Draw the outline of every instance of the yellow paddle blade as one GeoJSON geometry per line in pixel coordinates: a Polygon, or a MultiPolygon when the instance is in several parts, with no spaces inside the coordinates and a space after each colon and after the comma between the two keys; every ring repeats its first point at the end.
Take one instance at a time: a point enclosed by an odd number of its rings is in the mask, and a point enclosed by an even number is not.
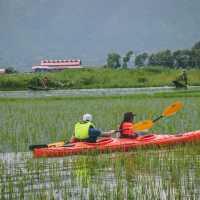
{"type": "Polygon", "coordinates": [[[166,108],[162,114],[162,116],[170,116],[174,114],[182,108],[183,106],[182,102],[178,101],[176,102],[175,102],[166,108]]]}
{"type": "Polygon", "coordinates": [[[48,147],[60,147],[64,146],[64,141],[60,141],[62,142],[59,142],[48,144],[48,147]]]}
{"type": "Polygon", "coordinates": [[[146,121],[139,122],[133,125],[133,130],[138,131],[140,131],[151,128],[153,125],[154,124],[152,120],[144,120],[146,121]]]}

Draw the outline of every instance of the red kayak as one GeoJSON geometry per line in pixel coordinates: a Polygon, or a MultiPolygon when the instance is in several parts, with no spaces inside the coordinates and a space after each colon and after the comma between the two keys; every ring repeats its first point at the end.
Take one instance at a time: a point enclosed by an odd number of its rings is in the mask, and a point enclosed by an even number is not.
{"type": "Polygon", "coordinates": [[[144,136],[141,136],[135,139],[121,138],[110,138],[102,140],[96,143],[80,142],[76,142],[78,143],[71,144],[65,147],[61,147],[41,148],[37,148],[33,150],[33,153],[35,157],[59,157],[71,155],[80,154],[91,152],[106,152],[123,151],[127,151],[133,149],[142,147],[153,146],[158,147],[164,145],[170,145],[200,141],[200,130],[196,130],[198,131],[194,131],[186,133],[174,135],[162,135],[152,134],[144,136]]]}

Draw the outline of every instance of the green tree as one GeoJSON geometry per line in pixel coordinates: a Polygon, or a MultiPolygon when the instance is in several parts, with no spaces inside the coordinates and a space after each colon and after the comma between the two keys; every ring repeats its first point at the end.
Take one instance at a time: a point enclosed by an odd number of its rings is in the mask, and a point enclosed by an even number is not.
{"type": "Polygon", "coordinates": [[[5,69],[5,72],[9,74],[13,73],[17,73],[17,72],[13,67],[9,67],[5,69]]]}
{"type": "Polygon", "coordinates": [[[149,58],[149,65],[158,65],[162,66],[173,67],[173,65],[174,61],[173,56],[170,50],[163,50],[165,51],[161,51],[155,54],[151,54],[149,58]]]}
{"type": "Polygon", "coordinates": [[[130,60],[131,57],[133,53],[133,51],[128,51],[124,57],[123,58],[123,65],[122,63],[123,68],[127,68],[127,64],[130,60]]]}
{"type": "Polygon", "coordinates": [[[144,66],[146,61],[147,61],[148,57],[148,54],[147,53],[143,53],[138,55],[137,55],[135,59],[135,65],[138,66],[144,66]]]}
{"type": "Polygon", "coordinates": [[[121,56],[119,54],[115,53],[109,53],[107,57],[107,67],[117,69],[115,68],[120,68],[121,66],[120,60],[121,56]]]}
{"type": "Polygon", "coordinates": [[[190,58],[190,66],[196,68],[200,68],[200,48],[198,49],[197,47],[196,49],[192,49],[191,51],[190,58]]]}
{"type": "Polygon", "coordinates": [[[189,60],[191,60],[190,55],[191,54],[190,50],[184,49],[186,50],[178,50],[174,52],[173,53],[174,62],[174,66],[181,67],[181,68],[185,68],[189,66],[191,61],[189,60]]]}
{"type": "Polygon", "coordinates": [[[148,65],[157,65],[157,63],[156,54],[152,53],[149,57],[148,65]]]}
{"type": "Polygon", "coordinates": [[[200,49],[200,41],[196,42],[192,48],[193,49],[200,49]]]}

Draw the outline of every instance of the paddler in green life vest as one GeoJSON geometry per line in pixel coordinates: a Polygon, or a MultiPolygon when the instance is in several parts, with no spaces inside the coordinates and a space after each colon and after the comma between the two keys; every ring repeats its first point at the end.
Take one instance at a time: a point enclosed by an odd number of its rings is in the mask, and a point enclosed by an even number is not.
{"type": "Polygon", "coordinates": [[[83,115],[82,120],[81,122],[77,122],[75,125],[75,127],[74,134],[70,140],[70,142],[77,142],[81,141],[92,142],[92,143],[96,142],[98,137],[111,137],[112,134],[115,133],[115,130],[112,130],[108,132],[103,132],[95,127],[94,123],[92,123],[92,115],[87,113],[83,115]]]}

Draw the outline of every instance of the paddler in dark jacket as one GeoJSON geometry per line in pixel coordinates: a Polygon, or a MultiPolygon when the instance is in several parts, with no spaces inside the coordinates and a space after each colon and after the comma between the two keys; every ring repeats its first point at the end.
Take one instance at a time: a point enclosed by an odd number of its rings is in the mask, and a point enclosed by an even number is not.
{"type": "Polygon", "coordinates": [[[87,113],[83,115],[82,120],[81,122],[77,122],[75,125],[74,136],[73,135],[70,141],[71,142],[85,141],[88,142],[96,142],[98,137],[111,137],[112,134],[116,132],[114,130],[107,132],[103,132],[95,127],[94,123],[92,123],[92,115],[87,113]]]}
{"type": "Polygon", "coordinates": [[[127,112],[125,113],[124,114],[124,118],[119,127],[120,134],[120,138],[135,138],[139,136],[145,135],[145,133],[143,132],[137,132],[133,129],[134,125],[134,116],[135,116],[137,115],[131,112],[127,112]]]}
{"type": "Polygon", "coordinates": [[[187,74],[185,68],[182,72],[182,73],[179,78],[179,81],[182,81],[187,87],[188,81],[188,79],[187,74]]]}
{"type": "Polygon", "coordinates": [[[48,87],[48,83],[49,81],[48,77],[45,77],[39,81],[41,81],[41,84],[43,88],[47,88],[48,87]]]}

